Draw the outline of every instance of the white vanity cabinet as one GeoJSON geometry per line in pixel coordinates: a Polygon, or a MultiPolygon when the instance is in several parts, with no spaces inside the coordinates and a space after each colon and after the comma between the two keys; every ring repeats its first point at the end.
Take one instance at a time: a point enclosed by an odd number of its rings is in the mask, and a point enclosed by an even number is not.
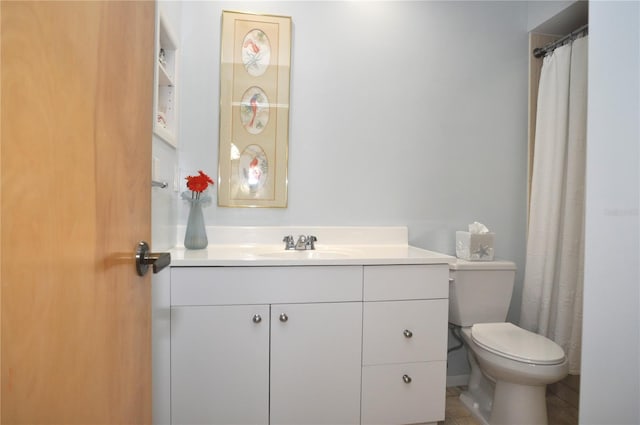
{"type": "Polygon", "coordinates": [[[446,376],[448,297],[448,265],[412,265],[392,266],[364,266],[363,354],[361,420],[363,424],[401,424],[435,422],[444,419],[446,376]]]}
{"type": "Polygon", "coordinates": [[[362,307],[362,266],[326,267],[172,267],[171,286],[171,415],[173,424],[292,424],[312,423],[358,424],[360,417],[362,307]]]}
{"type": "Polygon", "coordinates": [[[448,266],[444,264],[346,265],[171,267],[171,416],[173,424],[402,424],[436,422],[444,419],[448,298],[448,266]]]}

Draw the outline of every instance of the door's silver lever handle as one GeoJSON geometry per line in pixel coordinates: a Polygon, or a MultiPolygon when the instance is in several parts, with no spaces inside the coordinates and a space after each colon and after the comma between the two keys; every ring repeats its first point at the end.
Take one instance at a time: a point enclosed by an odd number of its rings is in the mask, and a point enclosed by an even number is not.
{"type": "Polygon", "coordinates": [[[150,264],[151,266],[152,264],[153,272],[157,273],[170,264],[171,260],[170,253],[166,252],[160,253],[153,253],[149,252],[149,247],[147,243],[143,241],[140,241],[136,249],[136,271],[139,276],[144,276],[147,272],[150,264]]]}

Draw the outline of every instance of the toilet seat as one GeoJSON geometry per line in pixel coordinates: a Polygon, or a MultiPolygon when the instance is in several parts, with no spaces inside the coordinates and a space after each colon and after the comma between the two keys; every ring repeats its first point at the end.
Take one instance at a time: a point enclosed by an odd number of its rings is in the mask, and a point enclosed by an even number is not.
{"type": "Polygon", "coordinates": [[[521,362],[540,365],[553,365],[561,363],[565,360],[564,351],[558,344],[545,337],[518,327],[510,323],[484,323],[474,324],[471,329],[471,338],[479,346],[502,357],[521,362]]]}

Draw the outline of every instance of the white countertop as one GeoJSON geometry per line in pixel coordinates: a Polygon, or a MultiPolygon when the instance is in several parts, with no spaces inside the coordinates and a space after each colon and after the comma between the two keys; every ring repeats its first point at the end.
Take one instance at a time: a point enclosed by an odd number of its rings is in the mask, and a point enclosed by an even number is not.
{"type": "Polygon", "coordinates": [[[448,264],[455,261],[455,257],[407,245],[408,233],[406,227],[309,227],[207,227],[209,246],[201,250],[188,250],[183,247],[177,247],[171,250],[171,267],[244,266],[372,265],[407,264],[448,264]],[[316,250],[300,251],[286,251],[280,241],[284,236],[290,234],[297,238],[299,234],[317,236],[316,250]]]}
{"type": "Polygon", "coordinates": [[[325,249],[319,246],[313,251],[285,251],[282,245],[271,246],[267,245],[210,245],[207,249],[199,250],[189,250],[182,248],[177,248],[170,251],[172,259],[171,266],[176,267],[211,266],[282,266],[305,265],[371,265],[394,264],[448,264],[455,258],[446,255],[406,245],[347,245],[334,249],[325,249]]]}

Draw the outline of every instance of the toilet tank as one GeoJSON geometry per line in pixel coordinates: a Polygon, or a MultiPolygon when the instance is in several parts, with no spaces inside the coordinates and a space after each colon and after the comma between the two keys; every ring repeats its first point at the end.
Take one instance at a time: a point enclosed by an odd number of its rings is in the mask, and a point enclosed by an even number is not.
{"type": "Polygon", "coordinates": [[[457,259],[450,267],[449,306],[449,322],[459,326],[470,326],[475,323],[504,322],[506,319],[512,295],[515,278],[516,267],[515,263],[508,261],[468,261],[457,259]]]}

